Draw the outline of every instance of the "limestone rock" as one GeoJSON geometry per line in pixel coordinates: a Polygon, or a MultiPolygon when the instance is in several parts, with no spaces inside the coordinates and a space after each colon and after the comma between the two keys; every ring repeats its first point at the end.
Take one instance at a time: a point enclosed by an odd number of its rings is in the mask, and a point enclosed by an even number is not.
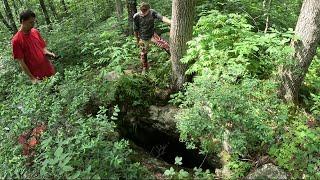
{"type": "Polygon", "coordinates": [[[155,128],[163,132],[165,132],[169,135],[178,136],[178,134],[176,128],[176,123],[175,116],[179,111],[179,109],[178,108],[173,106],[168,105],[166,106],[161,107],[157,106],[150,106],[149,110],[150,118],[149,116],[149,121],[153,122],[152,125],[155,128]]]}
{"type": "Polygon", "coordinates": [[[156,132],[170,137],[174,139],[179,139],[179,134],[176,128],[176,123],[175,116],[179,110],[178,108],[170,105],[166,106],[151,106],[144,112],[137,113],[134,109],[129,110],[123,118],[123,122],[121,126],[122,128],[122,132],[124,135],[133,133],[135,137],[139,137],[140,141],[146,143],[150,141],[153,141],[154,137],[149,137],[156,132]]]}
{"type": "Polygon", "coordinates": [[[278,167],[274,165],[271,163],[267,164],[266,164],[259,168],[255,171],[249,174],[245,179],[251,180],[252,179],[256,180],[257,179],[264,179],[262,180],[268,179],[272,179],[279,180],[288,179],[287,174],[282,170],[278,167]]]}

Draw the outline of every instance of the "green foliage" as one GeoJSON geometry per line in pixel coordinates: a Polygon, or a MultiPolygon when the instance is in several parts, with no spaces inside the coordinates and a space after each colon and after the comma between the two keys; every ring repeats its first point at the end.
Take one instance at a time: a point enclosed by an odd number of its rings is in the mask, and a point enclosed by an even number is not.
{"type": "Polygon", "coordinates": [[[154,91],[151,86],[152,85],[147,78],[143,76],[134,75],[130,75],[128,76],[123,76],[115,83],[117,98],[117,102],[122,103],[133,106],[134,107],[148,107],[153,102],[151,101],[154,93],[154,91]]]}
{"type": "MultiPolygon", "coordinates": [[[[10,178],[88,178],[93,177],[98,178],[109,177],[113,179],[124,178],[133,178],[138,179],[145,174],[144,170],[140,168],[138,164],[132,164],[127,158],[131,152],[128,148],[128,144],[125,140],[117,141],[114,130],[115,124],[109,121],[105,115],[106,111],[104,108],[95,118],[91,117],[70,121],[57,123],[49,121],[45,134],[41,137],[42,141],[36,152],[36,156],[31,167],[26,166],[23,162],[28,160],[20,155],[19,146],[14,146],[16,150],[12,151],[4,146],[1,147],[2,169],[7,169],[1,172],[0,176],[10,178]],[[131,173],[127,173],[129,170],[131,173]]],[[[20,127],[16,127],[7,132],[1,132],[7,138],[13,135],[11,131],[19,131],[20,127]]],[[[28,121],[16,121],[16,126],[28,121]]],[[[6,138],[4,141],[8,141],[6,138]]]]}
{"type": "Polygon", "coordinates": [[[204,75],[197,77],[193,83],[188,85],[181,106],[184,110],[176,117],[179,121],[177,125],[180,132],[180,138],[189,144],[189,147],[195,147],[197,143],[201,143],[201,149],[206,152],[221,152],[221,143],[227,139],[232,149],[232,154],[236,157],[248,157],[253,151],[257,154],[264,154],[265,148],[270,146],[274,141],[276,136],[282,129],[283,124],[288,120],[288,110],[285,105],[280,102],[274,93],[276,86],[271,82],[252,79],[247,79],[238,85],[234,85],[215,81],[213,71],[206,71],[204,75]]]}
{"type": "Polygon", "coordinates": [[[135,45],[135,41],[131,38],[127,38],[119,31],[105,31],[105,29],[111,29],[110,27],[117,23],[114,18],[110,18],[107,24],[101,27],[95,33],[88,37],[83,43],[81,50],[81,56],[89,57],[93,58],[86,62],[93,64],[97,66],[107,66],[103,69],[107,71],[111,69],[115,70],[119,72],[125,68],[129,66],[134,67],[139,63],[138,56],[139,58],[137,45],[135,45]]]}
{"type": "Polygon", "coordinates": [[[304,88],[309,94],[310,92],[310,97],[306,97],[305,101],[307,105],[307,107],[309,107],[314,116],[318,119],[320,118],[320,80],[319,78],[320,72],[319,53],[319,50],[311,65],[305,79],[304,88]]]}
{"type": "MultiPolygon", "coordinates": [[[[169,168],[171,169],[167,169],[164,173],[164,176],[171,179],[212,179],[216,176],[213,174],[209,172],[211,171],[208,170],[204,171],[200,168],[196,168],[196,166],[193,170],[193,172],[189,172],[183,169],[181,169],[178,171],[176,170],[172,167],[169,168]]],[[[182,164],[182,158],[180,157],[176,157],[175,160],[175,165],[177,165],[181,166],[182,164]]]]}
{"type": "Polygon", "coordinates": [[[302,0],[291,0],[271,1],[270,8],[268,4],[270,1],[252,0],[200,0],[201,3],[198,9],[199,12],[205,12],[211,9],[215,9],[225,13],[239,13],[246,14],[247,18],[251,25],[253,25],[255,31],[264,31],[266,21],[268,15],[269,17],[269,26],[278,29],[284,29],[293,28],[298,18],[299,12],[302,2],[302,0]]]}
{"type": "MultiPolygon", "coordinates": [[[[271,33],[263,34],[253,32],[245,17],[234,14],[222,14],[216,11],[210,11],[207,16],[202,16],[195,28],[193,40],[189,42],[189,48],[187,54],[182,61],[190,65],[186,73],[195,75],[193,82],[185,85],[185,92],[180,92],[173,96],[173,103],[180,105],[182,110],[176,117],[181,140],[187,143],[188,148],[195,148],[200,147],[203,153],[218,153],[228,150],[231,158],[226,158],[221,154],[221,159],[232,172],[232,178],[244,177],[252,165],[249,161],[254,161],[260,156],[266,155],[270,152],[278,161],[280,166],[292,173],[292,178],[304,174],[309,177],[318,168],[316,156],[319,152],[314,145],[317,131],[302,129],[298,132],[307,133],[308,141],[291,142],[296,137],[280,138],[287,127],[293,122],[295,118],[301,121],[306,116],[291,114],[290,106],[280,101],[277,96],[277,84],[275,80],[279,64],[285,62],[292,50],[288,44],[293,35],[292,30],[283,34],[275,30],[271,33]],[[306,154],[301,146],[293,150],[285,147],[300,144],[306,147],[311,147],[306,154]],[[307,162],[312,164],[308,171],[305,162],[307,156],[311,159],[307,162]],[[288,155],[293,155],[302,157],[289,161],[288,155]],[[310,153],[314,155],[306,156],[310,153]],[[297,164],[302,164],[298,168],[297,164]]],[[[317,113],[317,103],[314,103],[313,111],[317,113]]]]}
{"type": "Polygon", "coordinates": [[[278,164],[288,170],[294,178],[300,178],[302,177],[308,179],[320,179],[320,172],[319,174],[320,166],[319,152],[320,146],[319,140],[320,134],[320,128],[316,126],[317,127],[310,127],[306,125],[307,119],[303,117],[297,116],[292,123],[287,125],[286,130],[280,137],[282,142],[274,144],[270,150],[270,154],[276,158],[278,164]]]}
{"type": "MultiPolygon", "coordinates": [[[[81,69],[74,66],[72,70],[66,70],[63,79],[59,74],[39,84],[31,86],[21,83],[25,80],[22,77],[18,82],[14,82],[9,90],[8,96],[0,107],[1,111],[1,131],[1,149],[0,156],[1,168],[6,170],[0,172],[0,177],[5,178],[89,178],[93,177],[98,178],[109,177],[115,179],[121,178],[132,179],[139,179],[147,176],[146,171],[139,164],[131,162],[128,158],[131,152],[128,146],[128,141],[120,140],[115,130],[115,123],[109,120],[106,109],[101,107],[100,112],[94,117],[90,115],[86,116],[85,108],[86,104],[90,102],[90,97],[97,93],[99,83],[93,79],[93,81],[84,80],[88,75],[81,71],[81,69]],[[31,165],[27,166],[28,158],[22,156],[21,146],[17,141],[18,136],[36,125],[43,122],[46,123],[47,129],[41,137],[40,144],[36,149],[36,155],[31,165]]],[[[118,110],[113,113],[113,120],[117,119],[118,110]]]]}
{"type": "Polygon", "coordinates": [[[317,117],[318,121],[320,117],[320,95],[312,94],[313,107],[312,105],[311,110],[314,116],[317,117]]]}
{"type": "MultiPolygon", "coordinates": [[[[53,77],[33,86],[12,59],[9,40],[10,34],[0,27],[0,114],[0,178],[24,178],[69,179],[73,178],[148,179],[152,177],[140,164],[130,160],[131,151],[127,141],[120,138],[116,130],[116,124],[121,109],[126,108],[145,109],[153,103],[155,88],[169,88],[171,63],[167,54],[154,47],[150,49],[149,58],[152,68],[145,77],[134,73],[140,67],[139,56],[139,49],[132,37],[127,37],[123,34],[124,28],[127,24],[127,15],[120,21],[112,16],[115,2],[110,0],[84,1],[66,1],[69,13],[65,12],[59,1],[52,1],[57,8],[58,16],[54,18],[50,9],[53,30],[48,32],[38,1],[30,0],[13,9],[18,12],[27,8],[33,9],[37,14],[38,26],[50,49],[63,58],[54,62],[59,73],[53,77]],[[19,135],[44,122],[47,128],[40,138],[40,143],[36,148],[34,157],[29,158],[22,155],[22,147],[17,140],[19,135]],[[111,71],[117,74],[115,81],[108,81],[107,77],[111,71]],[[123,71],[127,69],[133,70],[130,74],[123,71]],[[120,105],[112,108],[116,104],[120,105]]],[[[233,173],[233,179],[245,176],[259,156],[269,154],[276,160],[277,164],[288,171],[293,178],[319,179],[319,129],[317,120],[320,116],[319,57],[315,59],[305,80],[305,102],[312,115],[306,116],[301,112],[291,113],[290,106],[283,103],[276,96],[277,85],[274,81],[279,64],[285,62],[292,50],[288,45],[294,30],[282,30],[294,27],[302,0],[272,2],[270,9],[263,8],[262,1],[236,0],[198,0],[196,9],[198,22],[194,29],[194,39],[190,41],[187,54],[182,61],[189,64],[188,74],[195,75],[194,82],[186,84],[186,90],[176,94],[172,101],[183,109],[177,117],[181,140],[187,143],[189,148],[200,148],[202,153],[221,153],[224,141],[232,154],[225,164],[233,173]],[[265,28],[266,16],[269,15],[270,25],[266,34],[261,33],[265,28]]],[[[215,175],[198,167],[191,171],[172,167],[163,174],[169,179],[214,179],[215,175]]],[[[153,9],[170,18],[172,0],[163,1],[149,0],[153,9]]],[[[169,28],[161,23],[157,23],[156,28],[167,37],[169,28]]],[[[182,158],[176,157],[176,165],[182,165],[182,158]]],[[[16,12],[13,18],[18,19],[16,12]]]]}
{"type": "MultiPolygon", "coordinates": [[[[0,44],[4,51],[1,55],[0,88],[0,112],[1,116],[0,125],[1,144],[0,155],[1,168],[6,170],[0,172],[0,178],[49,178],[53,179],[78,178],[144,179],[150,179],[150,175],[145,168],[131,159],[131,150],[127,141],[121,139],[116,131],[116,122],[120,113],[119,107],[132,107],[139,109],[145,109],[152,101],[154,81],[160,82],[156,69],[152,78],[135,74],[134,69],[139,66],[138,53],[139,49],[132,38],[127,38],[114,28],[117,22],[112,17],[104,25],[93,27],[87,27],[85,23],[77,23],[77,19],[65,18],[60,22],[53,25],[54,30],[47,34],[41,26],[43,36],[47,39],[49,49],[62,57],[54,62],[58,72],[55,76],[34,85],[31,84],[16,62],[11,59],[11,48],[4,42],[8,42],[8,37],[0,44]],[[30,130],[40,123],[45,123],[47,128],[35,150],[35,156],[31,158],[26,157],[22,155],[22,148],[17,139],[23,133],[30,130]],[[106,75],[113,71],[117,72],[119,76],[113,81],[108,81],[106,75]],[[123,69],[132,68],[132,73],[128,75],[123,75],[123,69]],[[119,103],[118,107],[108,110],[103,107],[110,107],[119,103]]],[[[160,53],[158,61],[162,61],[168,57],[160,53]]],[[[93,19],[92,26],[99,19],[93,19]]],[[[153,47],[152,52],[158,53],[153,47]]]]}
{"type": "Polygon", "coordinates": [[[286,45],[292,37],[292,32],[282,33],[275,31],[274,33],[266,34],[255,33],[251,31],[252,26],[248,24],[244,16],[233,14],[222,14],[216,11],[212,11],[209,15],[201,17],[194,31],[196,37],[191,41],[189,43],[190,48],[188,50],[187,55],[181,60],[185,63],[191,63],[191,67],[187,70],[187,74],[200,73],[203,68],[210,68],[215,70],[217,78],[221,78],[227,81],[233,82],[246,75],[248,75],[262,79],[270,78],[273,72],[277,69],[277,65],[285,59],[292,50],[286,45]]]}
{"type": "MultiPolygon", "coordinates": [[[[150,97],[148,86],[143,76],[132,76],[122,77],[119,81],[111,82],[99,75],[106,68],[101,66],[106,64],[94,64],[95,59],[86,59],[89,55],[81,56],[81,46],[75,46],[76,41],[69,40],[75,37],[75,33],[66,34],[64,39],[60,33],[54,31],[45,36],[51,37],[51,47],[65,56],[54,64],[58,65],[58,73],[53,77],[31,86],[31,84],[16,62],[12,60],[10,50],[7,45],[1,43],[5,50],[1,57],[1,65],[4,69],[0,70],[0,97],[1,101],[0,108],[1,119],[0,140],[1,144],[0,149],[1,178],[57,178],[61,179],[70,178],[103,178],[107,177],[113,179],[141,179],[150,178],[149,173],[138,163],[134,162],[130,159],[131,151],[126,141],[119,138],[114,121],[117,121],[119,108],[115,108],[110,119],[108,111],[102,106],[109,107],[119,97],[119,103],[130,101],[137,106],[149,101],[141,99],[150,97]],[[31,130],[39,123],[45,123],[47,128],[35,150],[35,157],[29,158],[22,155],[22,148],[18,141],[18,137],[24,132],[31,130]],[[99,106],[101,106],[99,114],[99,106]]],[[[81,34],[85,40],[96,38],[100,38],[100,34],[97,35],[93,32],[88,34],[81,34]]],[[[114,63],[110,60],[108,70],[112,70],[117,65],[121,65],[124,61],[118,61],[114,63]]],[[[118,32],[112,30],[109,35],[105,32],[105,36],[112,36],[118,32]]],[[[64,32],[71,32],[71,28],[67,28],[64,32]]],[[[117,41],[114,46],[124,43],[117,41]]],[[[128,57],[133,57],[131,52],[128,57]]],[[[111,58],[117,58],[116,54],[111,58]]]]}

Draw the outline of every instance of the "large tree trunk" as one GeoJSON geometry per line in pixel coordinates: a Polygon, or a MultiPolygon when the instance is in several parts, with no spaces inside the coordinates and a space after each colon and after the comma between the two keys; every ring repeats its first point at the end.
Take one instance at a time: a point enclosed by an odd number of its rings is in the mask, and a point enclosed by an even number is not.
{"type": "Polygon", "coordinates": [[[178,90],[182,88],[187,79],[185,73],[187,65],[181,63],[180,60],[185,54],[187,49],[187,42],[192,39],[193,24],[194,20],[195,10],[195,0],[173,0],[172,9],[172,17],[173,17],[171,26],[170,37],[171,41],[170,42],[170,46],[172,66],[173,80],[173,89],[178,90]]]}
{"type": "Polygon", "coordinates": [[[288,63],[288,65],[284,65],[281,69],[280,73],[281,83],[280,88],[279,95],[287,101],[298,102],[298,96],[299,90],[310,65],[316,53],[317,47],[320,41],[320,4],[318,0],[304,0],[301,10],[299,18],[295,30],[295,34],[301,39],[296,41],[292,42],[295,52],[293,56],[292,63],[288,63]]]}
{"type": "Polygon", "coordinates": [[[120,0],[115,0],[116,8],[116,13],[118,20],[121,20],[123,15],[123,8],[122,1],[120,0]]]}
{"type": "Polygon", "coordinates": [[[52,30],[50,18],[45,4],[44,0],[39,0],[41,8],[45,17],[45,20],[49,30],[52,30]]]}
{"type": "Polygon", "coordinates": [[[7,0],[3,0],[3,2],[5,9],[6,14],[8,21],[9,26],[10,24],[12,31],[13,29],[13,33],[16,33],[18,30],[13,17],[12,12],[7,0]]]}
{"type": "Polygon", "coordinates": [[[123,17],[123,7],[122,0],[115,0],[116,12],[117,19],[118,21],[118,25],[121,30],[122,31],[123,31],[122,24],[121,22],[123,17]]]}
{"type": "Polygon", "coordinates": [[[127,0],[128,17],[128,34],[131,35],[133,34],[133,17],[136,12],[137,14],[137,1],[135,0],[127,0]]]}
{"type": "Polygon", "coordinates": [[[14,31],[10,25],[0,11],[0,18],[3,23],[8,29],[9,31],[14,32],[14,31]]]}
{"type": "Polygon", "coordinates": [[[48,0],[48,4],[51,11],[54,17],[57,19],[58,17],[54,2],[52,0],[48,0]]]}

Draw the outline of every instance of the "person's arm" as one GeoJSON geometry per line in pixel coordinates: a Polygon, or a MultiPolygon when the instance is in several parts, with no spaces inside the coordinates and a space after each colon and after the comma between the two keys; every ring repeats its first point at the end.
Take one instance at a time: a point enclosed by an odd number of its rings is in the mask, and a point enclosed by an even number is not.
{"type": "Polygon", "coordinates": [[[152,9],[151,8],[151,12],[154,17],[155,18],[156,18],[169,25],[170,27],[171,24],[171,20],[170,19],[166,17],[161,15],[161,14],[156,11],[152,9]]]}
{"type": "Polygon", "coordinates": [[[29,69],[25,63],[24,58],[24,53],[20,43],[19,39],[15,38],[12,41],[13,55],[13,59],[17,60],[22,69],[27,75],[31,80],[33,84],[37,82],[37,78],[32,75],[29,69]]]}
{"type": "Polygon", "coordinates": [[[45,55],[47,55],[54,58],[56,57],[56,55],[48,50],[47,50],[46,46],[43,50],[45,55]]]}
{"type": "Polygon", "coordinates": [[[139,31],[140,26],[139,25],[138,14],[136,13],[133,17],[133,26],[134,34],[137,40],[137,44],[139,44],[140,40],[139,31]]]}
{"type": "Polygon", "coordinates": [[[163,15],[162,20],[163,22],[168,24],[170,27],[171,23],[171,20],[164,16],[163,15]]]}
{"type": "Polygon", "coordinates": [[[44,39],[42,37],[40,33],[37,29],[34,29],[37,34],[39,38],[41,43],[40,42],[42,49],[43,47],[43,52],[44,54],[54,58],[56,57],[56,55],[48,50],[46,47],[46,43],[44,39]]]}
{"type": "Polygon", "coordinates": [[[24,59],[17,59],[17,60],[19,63],[22,69],[27,75],[30,79],[31,79],[32,83],[36,83],[38,81],[37,78],[34,77],[31,73],[29,69],[26,64],[25,65],[24,59]]]}

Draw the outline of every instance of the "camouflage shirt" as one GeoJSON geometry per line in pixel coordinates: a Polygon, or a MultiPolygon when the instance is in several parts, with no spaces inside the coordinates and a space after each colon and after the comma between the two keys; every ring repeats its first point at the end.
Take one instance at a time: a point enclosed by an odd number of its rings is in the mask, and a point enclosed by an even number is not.
{"type": "Polygon", "coordinates": [[[133,17],[134,21],[134,30],[135,32],[139,32],[140,38],[144,40],[150,40],[154,33],[154,23],[155,19],[157,19],[162,20],[163,16],[154,10],[152,9],[151,8],[149,14],[143,17],[140,12],[136,13],[133,17]]]}

